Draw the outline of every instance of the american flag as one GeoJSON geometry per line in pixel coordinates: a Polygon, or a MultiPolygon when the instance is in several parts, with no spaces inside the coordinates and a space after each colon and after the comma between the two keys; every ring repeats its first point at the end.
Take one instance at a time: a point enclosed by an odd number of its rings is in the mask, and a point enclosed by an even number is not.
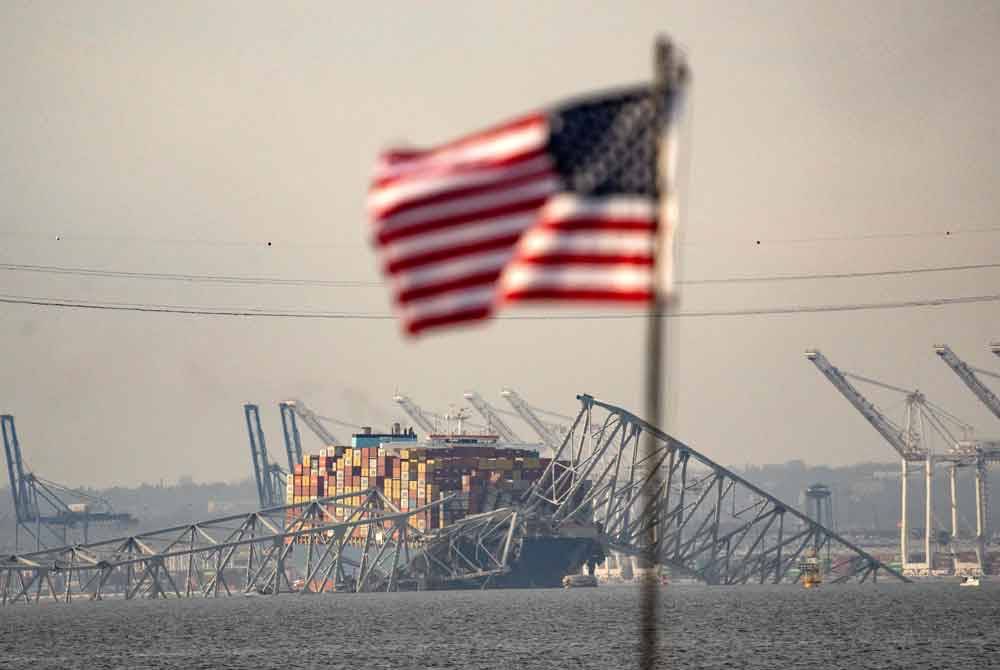
{"type": "Polygon", "coordinates": [[[650,301],[654,294],[654,263],[659,201],[658,167],[661,137],[671,115],[672,94],[657,101],[648,86],[635,88],[568,103],[543,113],[534,113],[437,147],[423,150],[390,150],[380,157],[368,198],[375,242],[405,329],[411,333],[489,317],[502,303],[533,300],[579,300],[634,303],[650,301]]]}

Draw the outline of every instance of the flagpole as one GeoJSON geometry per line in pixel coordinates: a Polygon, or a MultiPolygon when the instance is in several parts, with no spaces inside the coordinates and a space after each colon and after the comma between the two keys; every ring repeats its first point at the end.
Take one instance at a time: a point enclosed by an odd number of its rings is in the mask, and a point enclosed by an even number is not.
{"type": "MultiPolygon", "coordinates": [[[[669,215],[665,216],[658,206],[653,259],[653,289],[646,324],[646,348],[644,364],[644,383],[645,389],[644,418],[650,425],[663,429],[664,314],[668,307],[668,300],[661,290],[664,267],[666,246],[665,241],[673,233],[663,228],[674,223],[669,215]]],[[[644,577],[641,589],[641,604],[640,669],[651,670],[658,666],[658,632],[660,599],[657,524],[653,524],[646,530],[637,567],[643,568],[644,577]]],[[[654,75],[652,89],[656,113],[656,123],[660,123],[668,111],[664,108],[668,93],[677,89],[682,82],[684,71],[669,40],[661,36],[656,39],[653,57],[654,75]]],[[[660,170],[662,149],[662,133],[656,133],[654,156],[657,183],[661,203],[666,203],[669,211],[673,194],[669,191],[674,187],[660,170]]],[[[661,484],[659,468],[654,468],[642,493],[642,505],[645,510],[653,509],[661,484]]],[[[653,467],[657,442],[654,435],[648,433],[644,436],[641,458],[646,468],[653,467]]]]}

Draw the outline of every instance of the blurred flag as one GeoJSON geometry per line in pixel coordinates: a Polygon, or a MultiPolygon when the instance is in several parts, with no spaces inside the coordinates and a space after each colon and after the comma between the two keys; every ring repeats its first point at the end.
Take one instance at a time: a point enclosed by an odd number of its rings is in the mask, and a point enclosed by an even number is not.
{"type": "Polygon", "coordinates": [[[368,200],[375,242],[405,329],[410,333],[489,317],[502,303],[533,300],[576,300],[647,304],[654,295],[654,273],[660,184],[661,142],[675,106],[675,93],[668,92],[658,101],[647,86],[638,87],[572,102],[543,113],[536,113],[428,150],[391,150],[380,158],[368,200]]]}

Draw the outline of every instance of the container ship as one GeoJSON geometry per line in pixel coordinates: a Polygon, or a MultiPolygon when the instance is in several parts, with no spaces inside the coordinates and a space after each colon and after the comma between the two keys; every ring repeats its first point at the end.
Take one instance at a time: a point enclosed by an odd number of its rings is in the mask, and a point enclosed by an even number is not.
{"type": "MultiPolygon", "coordinates": [[[[541,477],[552,461],[527,446],[499,444],[497,435],[444,434],[430,435],[425,443],[418,441],[415,431],[395,425],[390,433],[376,433],[367,428],[352,436],[351,445],[330,447],[305,456],[288,479],[286,493],[288,504],[302,503],[329,496],[359,494],[344,501],[347,505],[361,505],[366,491],[374,487],[402,512],[428,507],[410,518],[410,524],[419,530],[433,533],[469,516],[512,506],[541,477]]],[[[580,528],[557,534],[541,528],[522,538],[508,572],[491,577],[490,587],[560,587],[565,575],[579,573],[585,564],[592,571],[605,557],[593,529],[580,528]]],[[[474,579],[425,584],[421,588],[479,588],[483,581],[474,579]]],[[[347,544],[359,547],[365,542],[366,529],[358,527],[347,544]]],[[[333,505],[328,510],[336,521],[346,520],[350,511],[333,505]]],[[[309,541],[308,535],[297,540],[309,541]]]]}

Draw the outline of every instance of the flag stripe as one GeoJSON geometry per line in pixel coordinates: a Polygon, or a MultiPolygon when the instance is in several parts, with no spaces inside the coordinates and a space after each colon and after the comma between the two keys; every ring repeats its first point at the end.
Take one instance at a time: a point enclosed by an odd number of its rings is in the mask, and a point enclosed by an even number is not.
{"type": "Polygon", "coordinates": [[[547,228],[571,231],[647,231],[652,232],[656,230],[656,224],[654,220],[633,219],[617,219],[582,218],[578,219],[561,220],[543,219],[537,224],[537,228],[547,228]]]}
{"type": "Polygon", "coordinates": [[[493,238],[464,245],[441,249],[423,254],[411,256],[403,260],[393,262],[386,266],[386,271],[391,274],[396,274],[411,269],[445,261],[467,255],[500,249],[512,249],[519,239],[520,235],[510,235],[503,237],[493,238]]]}
{"type": "Polygon", "coordinates": [[[525,115],[510,121],[489,128],[434,147],[428,148],[395,149],[383,153],[378,165],[383,168],[393,167],[397,168],[402,167],[430,156],[447,154],[477,144],[488,144],[507,135],[515,134],[520,131],[534,129],[547,122],[544,114],[535,113],[525,115]]]}
{"type": "Polygon", "coordinates": [[[383,179],[375,184],[374,188],[391,189],[412,181],[441,178],[485,170],[509,167],[523,161],[534,159],[546,153],[544,143],[537,143],[533,141],[522,146],[511,147],[506,144],[495,147],[494,153],[482,155],[466,162],[436,163],[429,163],[419,170],[415,169],[409,174],[383,179]]]}
{"type": "Polygon", "coordinates": [[[438,251],[447,253],[449,249],[459,249],[475,243],[491,241],[497,238],[513,238],[512,245],[522,233],[531,226],[535,219],[535,211],[529,211],[524,213],[480,221],[463,226],[394,241],[382,248],[386,272],[391,268],[396,268],[393,264],[409,260],[411,257],[438,251]]]}
{"type": "Polygon", "coordinates": [[[626,265],[653,266],[653,257],[649,255],[611,255],[589,254],[556,253],[534,256],[519,256],[517,262],[530,265],[626,265]]]}
{"type": "Polygon", "coordinates": [[[378,220],[381,235],[388,241],[396,237],[411,234],[413,229],[420,231],[420,225],[462,216],[483,217],[480,213],[500,206],[536,199],[541,196],[548,196],[554,191],[557,181],[552,175],[545,175],[523,183],[517,183],[490,193],[472,195],[467,197],[459,197],[417,208],[378,220]]]}
{"type": "Polygon", "coordinates": [[[547,124],[543,118],[535,117],[508,129],[502,129],[477,139],[468,141],[456,146],[432,150],[413,158],[401,160],[391,160],[380,166],[376,174],[376,186],[383,187],[403,178],[410,178],[417,174],[461,167],[468,168],[490,164],[490,162],[521,155],[544,146],[547,140],[547,124]]]}
{"type": "Polygon", "coordinates": [[[647,196],[631,196],[627,195],[595,196],[587,197],[567,192],[552,198],[542,214],[542,219],[561,220],[584,220],[593,219],[655,221],[657,212],[655,202],[647,196]]]}
{"type": "Polygon", "coordinates": [[[610,234],[606,231],[569,231],[561,229],[537,227],[525,233],[520,248],[522,258],[554,253],[567,253],[647,255],[652,256],[654,249],[654,236],[648,231],[616,231],[610,234]]]}
{"type": "Polygon", "coordinates": [[[406,329],[410,334],[415,335],[425,330],[438,327],[455,325],[464,322],[482,320],[488,318],[492,312],[491,305],[486,305],[456,310],[431,316],[415,318],[405,320],[406,329]]]}
{"type": "Polygon", "coordinates": [[[530,130],[546,123],[546,118],[544,114],[532,113],[475,133],[468,134],[459,139],[429,148],[414,148],[391,150],[383,153],[378,164],[380,169],[377,174],[382,170],[390,168],[400,168],[418,161],[435,156],[444,156],[458,149],[465,148],[477,144],[487,144],[501,137],[526,129],[530,130]]]}
{"type": "Polygon", "coordinates": [[[611,267],[584,265],[574,265],[559,267],[550,267],[526,264],[516,264],[506,270],[503,280],[503,288],[505,295],[534,288],[583,290],[598,289],[627,292],[642,289],[651,290],[652,271],[649,267],[642,266],[622,265],[611,267]]]}
{"type": "Polygon", "coordinates": [[[573,301],[630,303],[651,301],[653,294],[651,290],[640,290],[624,291],[593,289],[545,288],[531,288],[506,292],[503,297],[509,302],[528,301],[539,301],[560,300],[573,301]]]}
{"type": "MultiPolygon", "coordinates": [[[[420,300],[412,301],[399,307],[404,320],[409,323],[427,321],[432,325],[436,325],[445,323],[444,319],[450,314],[463,314],[485,309],[487,313],[493,308],[495,295],[495,286],[474,286],[461,291],[457,291],[420,300]]],[[[422,327],[431,327],[427,325],[422,327]]]]}
{"type": "Polygon", "coordinates": [[[552,183],[533,184],[531,188],[518,189],[518,193],[507,193],[504,197],[492,196],[484,202],[478,202],[471,206],[466,203],[457,203],[455,207],[447,209],[467,210],[448,214],[437,212],[438,216],[430,216],[410,222],[405,226],[400,226],[381,231],[377,236],[378,243],[384,244],[395,240],[471,223],[487,218],[495,218],[537,209],[544,204],[554,187],[552,183]]]}
{"type": "Polygon", "coordinates": [[[401,291],[436,284],[448,279],[458,278],[484,270],[491,270],[502,267],[509,262],[513,254],[512,244],[488,250],[472,255],[462,256],[395,275],[393,278],[394,286],[401,291]]]}
{"type": "Polygon", "coordinates": [[[493,285],[499,278],[503,269],[503,264],[499,264],[496,268],[467,275],[441,282],[401,291],[397,296],[397,304],[405,304],[417,300],[486,284],[493,285]]]}
{"type": "Polygon", "coordinates": [[[586,198],[560,193],[541,211],[538,224],[525,234],[518,246],[515,257],[505,269],[500,281],[500,298],[506,302],[551,300],[617,302],[631,303],[649,299],[653,292],[653,273],[656,225],[654,208],[648,198],[624,197],[586,198]]]}
{"type": "Polygon", "coordinates": [[[499,164],[486,167],[456,171],[452,170],[418,176],[381,188],[374,189],[369,193],[368,204],[370,214],[378,219],[386,217],[394,208],[429,195],[470,186],[482,185],[537,172],[545,168],[551,168],[552,162],[543,149],[537,149],[528,153],[504,160],[499,164]]]}
{"type": "Polygon", "coordinates": [[[532,169],[526,174],[515,174],[505,177],[495,177],[482,183],[449,189],[439,189],[418,197],[413,197],[377,213],[377,220],[388,222],[399,219],[401,214],[415,210],[421,210],[450,201],[488,195],[541,182],[556,183],[556,176],[550,164],[532,169]]]}

